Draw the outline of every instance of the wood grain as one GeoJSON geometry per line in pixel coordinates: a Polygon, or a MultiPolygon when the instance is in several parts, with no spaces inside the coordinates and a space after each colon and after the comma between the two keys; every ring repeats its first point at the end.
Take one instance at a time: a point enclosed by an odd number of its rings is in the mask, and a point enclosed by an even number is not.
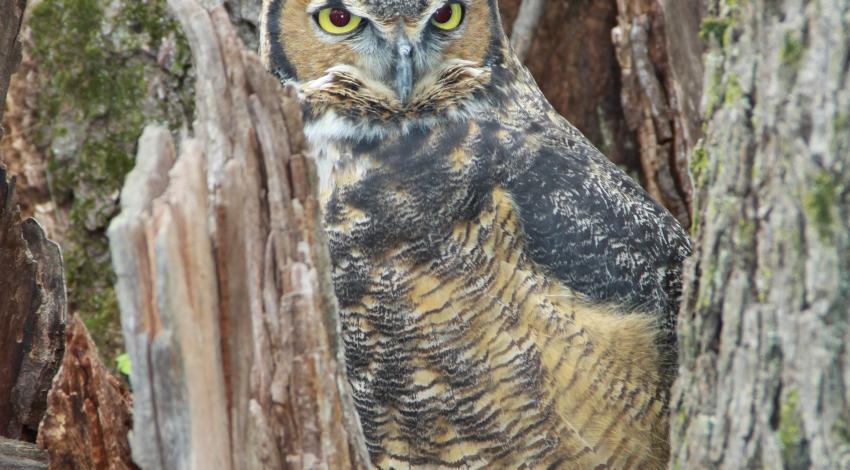
{"type": "Polygon", "coordinates": [[[196,68],[196,120],[192,136],[183,138],[177,153],[170,132],[151,126],[141,138],[136,167],[126,181],[121,213],[109,230],[126,343],[132,360],[136,418],[131,439],[134,459],[144,468],[239,469],[270,468],[364,468],[368,459],[348,391],[340,354],[335,298],[328,277],[328,256],[318,216],[313,162],[306,158],[300,107],[292,90],[284,89],[240,43],[223,7],[205,10],[194,0],[169,1],[189,39],[196,68]]]}

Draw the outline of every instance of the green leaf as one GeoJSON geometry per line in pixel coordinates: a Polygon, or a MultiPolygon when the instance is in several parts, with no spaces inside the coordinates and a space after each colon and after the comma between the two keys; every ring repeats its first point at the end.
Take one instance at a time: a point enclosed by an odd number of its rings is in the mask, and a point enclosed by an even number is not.
{"type": "Polygon", "coordinates": [[[116,357],[116,367],[119,372],[127,376],[131,376],[131,361],[127,353],[124,353],[116,357]]]}

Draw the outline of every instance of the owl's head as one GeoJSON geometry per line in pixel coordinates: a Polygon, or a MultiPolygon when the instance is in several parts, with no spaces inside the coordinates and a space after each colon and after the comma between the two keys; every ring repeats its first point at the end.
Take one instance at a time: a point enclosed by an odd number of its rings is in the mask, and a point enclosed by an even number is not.
{"type": "Polygon", "coordinates": [[[265,0],[261,52],[268,68],[283,81],[297,84],[302,89],[313,114],[330,111],[353,118],[387,120],[433,114],[457,108],[490,80],[490,68],[502,60],[507,47],[499,16],[496,0],[265,0]]]}

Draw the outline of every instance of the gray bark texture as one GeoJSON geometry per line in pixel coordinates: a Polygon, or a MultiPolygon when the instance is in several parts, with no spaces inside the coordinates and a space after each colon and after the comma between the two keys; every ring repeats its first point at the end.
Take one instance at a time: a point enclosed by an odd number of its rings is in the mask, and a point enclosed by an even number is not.
{"type": "Polygon", "coordinates": [[[122,212],[111,224],[109,234],[126,346],[133,365],[134,421],[130,439],[134,461],[144,469],[336,469],[364,467],[368,459],[344,374],[336,315],[336,303],[329,277],[329,257],[319,220],[312,161],[306,158],[300,108],[293,90],[285,90],[238,38],[223,5],[206,10],[197,0],[168,0],[189,39],[197,78],[195,136],[183,138],[178,151],[168,130],[149,126],[140,140],[136,166],[127,179],[121,198],[122,212]]]}
{"type": "Polygon", "coordinates": [[[850,274],[850,0],[757,0],[710,3],[700,33],[712,45],[705,58],[705,91],[702,105],[708,117],[706,141],[692,153],[691,167],[695,184],[695,253],[689,265],[679,326],[680,376],[674,387],[672,410],[672,468],[775,469],[850,469],[850,274]]]}

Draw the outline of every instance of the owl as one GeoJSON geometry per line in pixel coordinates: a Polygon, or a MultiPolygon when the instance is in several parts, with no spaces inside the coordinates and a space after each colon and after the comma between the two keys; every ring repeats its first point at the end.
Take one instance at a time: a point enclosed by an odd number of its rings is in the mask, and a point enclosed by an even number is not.
{"type": "Polygon", "coordinates": [[[662,468],[668,459],[668,394],[676,363],[674,327],[680,287],[680,265],[689,252],[689,238],[673,217],[638,185],[611,163],[548,103],[530,75],[512,51],[502,27],[496,0],[265,0],[260,53],[271,73],[300,90],[307,141],[317,161],[323,222],[329,241],[335,291],[339,302],[346,371],[372,463],[379,468],[662,468]]]}

